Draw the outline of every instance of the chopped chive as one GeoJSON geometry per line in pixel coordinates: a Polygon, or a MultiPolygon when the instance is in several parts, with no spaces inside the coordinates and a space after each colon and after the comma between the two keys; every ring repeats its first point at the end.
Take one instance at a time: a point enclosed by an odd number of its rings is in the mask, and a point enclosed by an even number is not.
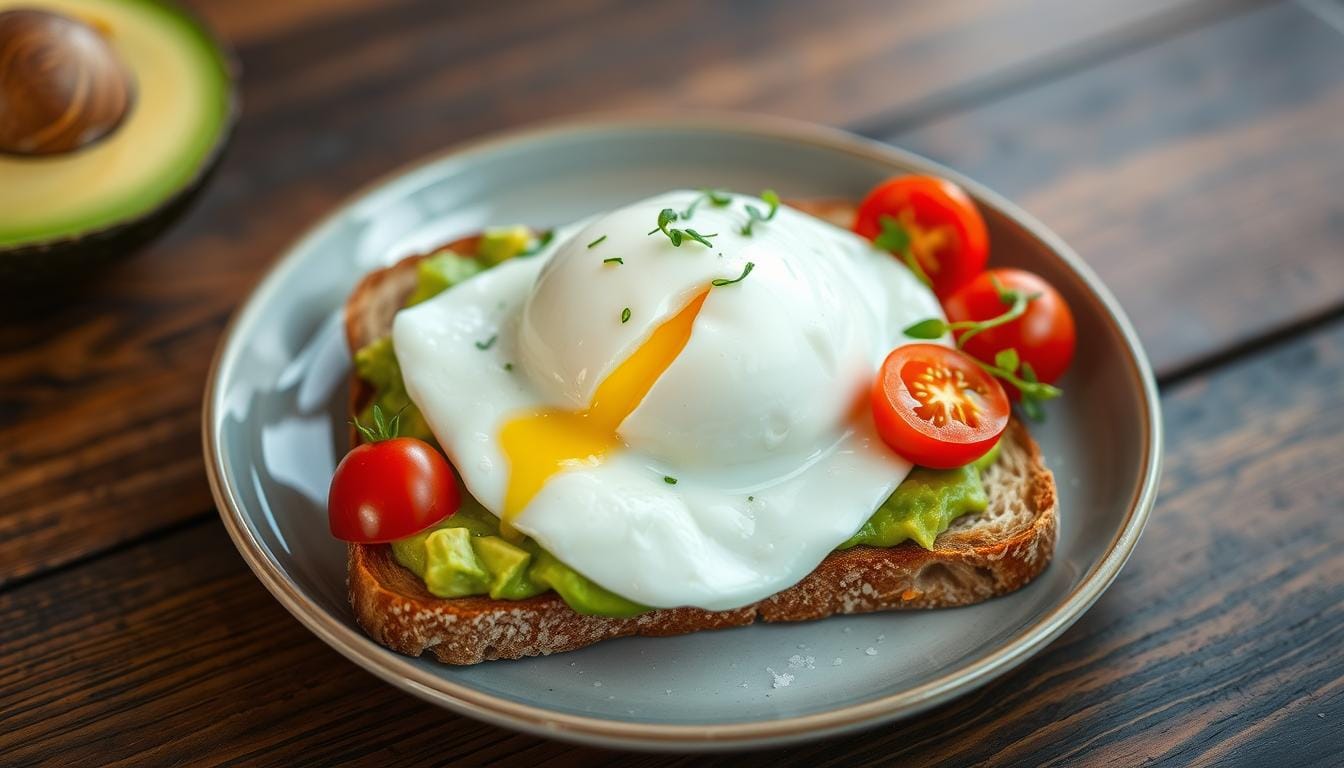
{"type": "Polygon", "coordinates": [[[604,264],[623,264],[623,258],[619,257],[613,257],[602,260],[604,264]]]}
{"type": "Polygon", "coordinates": [[[622,324],[628,322],[631,317],[631,309],[628,307],[624,307],[621,313],[621,320],[622,324]]]}
{"type": "Polygon", "coordinates": [[[670,476],[664,476],[663,480],[666,484],[673,485],[677,484],[677,478],[670,476]]]}
{"type": "Polygon", "coordinates": [[[503,367],[505,371],[513,371],[513,364],[510,362],[505,362],[503,367]]]}
{"type": "Polygon", "coordinates": [[[591,249],[598,245],[607,239],[607,235],[602,235],[588,244],[587,248],[591,249]]]}
{"type": "Polygon", "coordinates": [[[483,350],[489,349],[496,341],[498,336],[496,334],[484,341],[476,341],[475,345],[478,349],[483,350]]]}
{"type": "Polygon", "coordinates": [[[754,268],[754,262],[747,262],[742,272],[738,277],[733,279],[719,278],[711,281],[711,286],[720,287],[740,282],[748,276],[754,268]]]}

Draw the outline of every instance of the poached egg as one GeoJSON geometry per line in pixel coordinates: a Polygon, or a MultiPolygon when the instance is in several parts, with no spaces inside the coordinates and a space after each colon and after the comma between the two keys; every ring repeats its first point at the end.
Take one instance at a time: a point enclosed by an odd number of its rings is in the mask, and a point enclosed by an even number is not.
{"type": "Polygon", "coordinates": [[[647,199],[559,230],[549,246],[534,256],[512,259],[396,315],[392,339],[408,391],[471,493],[500,520],[504,535],[524,533],[581,574],[620,596],[651,607],[695,606],[718,611],[749,604],[795,584],[860,527],[909,472],[911,466],[887,447],[874,430],[866,398],[877,368],[912,322],[943,315],[936,299],[900,262],[857,235],[786,207],[744,231],[751,206],[764,215],[769,206],[756,198],[733,195],[722,206],[694,191],[677,191],[647,199]],[[693,212],[658,229],[660,211],[693,212]],[[674,246],[672,228],[684,233],[674,246]]]}

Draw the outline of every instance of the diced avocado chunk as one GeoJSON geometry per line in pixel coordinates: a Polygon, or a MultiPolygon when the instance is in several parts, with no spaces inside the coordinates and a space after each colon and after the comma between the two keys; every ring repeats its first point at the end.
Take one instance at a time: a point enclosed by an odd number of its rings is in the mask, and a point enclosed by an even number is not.
{"type": "Polygon", "coordinates": [[[486,229],[479,243],[477,257],[481,261],[490,266],[494,266],[524,253],[531,247],[535,239],[533,231],[523,225],[503,228],[492,228],[486,229]]]}
{"type": "Polygon", "coordinates": [[[417,287],[408,299],[405,306],[409,307],[434,297],[441,292],[478,274],[485,268],[477,259],[467,257],[450,250],[443,250],[426,258],[417,265],[417,287]]]}
{"type": "Polygon", "coordinates": [[[477,500],[466,491],[459,483],[460,508],[451,516],[421,532],[391,543],[395,558],[399,563],[415,573],[423,579],[426,569],[428,554],[425,541],[434,532],[442,529],[455,528],[464,530],[473,537],[498,536],[498,525],[494,516],[484,509],[477,500]]]}
{"type": "Polygon", "coordinates": [[[611,592],[593,582],[563,563],[544,550],[538,550],[530,575],[533,580],[556,591],[573,610],[581,614],[614,617],[631,617],[646,612],[649,608],[633,602],[611,592]]]}
{"type": "Polygon", "coordinates": [[[528,568],[532,560],[532,554],[520,547],[510,543],[497,536],[474,537],[472,543],[477,557],[490,575],[489,596],[498,599],[521,599],[545,592],[544,587],[534,582],[528,575],[528,568]]]}
{"type": "Polygon", "coordinates": [[[470,534],[465,528],[441,528],[430,533],[424,540],[426,555],[424,577],[428,590],[434,595],[447,598],[481,594],[488,588],[490,576],[475,555],[470,534]]]}

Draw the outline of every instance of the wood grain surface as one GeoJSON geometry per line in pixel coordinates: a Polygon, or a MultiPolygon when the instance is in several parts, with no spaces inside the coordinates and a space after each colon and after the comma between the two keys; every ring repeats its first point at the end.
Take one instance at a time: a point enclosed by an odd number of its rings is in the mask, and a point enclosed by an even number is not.
{"type": "Polygon", "coordinates": [[[1097,269],[1132,317],[1160,377],[1168,377],[1256,339],[1337,312],[1344,302],[1344,49],[1339,32],[1296,4],[1278,4],[1197,29],[1082,72],[886,138],[945,162],[1005,194],[1050,225],[1097,269]]]}
{"type": "Polygon", "coordinates": [[[594,0],[515,2],[197,0],[192,4],[238,48],[245,111],[222,167],[196,207],[164,240],[82,288],[0,309],[0,764],[277,764],[705,764],[706,760],[590,751],[510,733],[435,711],[360,672],[299,627],[252,578],[215,519],[200,460],[199,409],[206,365],[229,314],[284,246],[361,183],[455,141],[573,111],[629,107],[748,109],[842,125],[928,154],[1004,192],[1061,233],[1103,276],[1133,316],[1167,387],[1168,459],[1161,501],[1135,558],[1097,607],[1043,654],[1002,681],[912,723],[841,741],[717,762],[726,764],[974,764],[1331,764],[1344,748],[1342,680],[1344,492],[1344,130],[1344,1],[1267,4],[1208,0],[1016,0],[894,4],[872,0],[652,4],[594,0]]]}

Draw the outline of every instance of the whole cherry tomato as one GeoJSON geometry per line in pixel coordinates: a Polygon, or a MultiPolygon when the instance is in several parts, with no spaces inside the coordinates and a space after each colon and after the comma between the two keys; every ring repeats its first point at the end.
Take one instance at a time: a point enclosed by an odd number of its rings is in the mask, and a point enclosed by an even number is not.
{"type": "Polygon", "coordinates": [[[999,268],[986,271],[944,300],[944,310],[952,323],[989,321],[1010,311],[1019,298],[1027,300],[1021,317],[970,335],[958,333],[958,338],[964,338],[963,349],[978,359],[993,364],[998,352],[1014,348],[1025,369],[1028,365],[1039,381],[1050,383],[1059,379],[1068,367],[1075,353],[1076,337],[1074,318],[1066,302],[1052,286],[1037,275],[1020,269],[999,268]]]}
{"type": "Polygon", "coordinates": [[[380,543],[404,538],[424,530],[456,512],[460,505],[460,497],[454,475],[446,459],[430,445],[418,439],[395,436],[396,417],[392,418],[390,431],[384,428],[380,414],[375,413],[375,420],[379,425],[378,431],[359,427],[368,442],[355,447],[340,462],[333,476],[328,498],[329,525],[333,536],[346,541],[360,543],[380,543]]]}
{"type": "Polygon", "coordinates": [[[894,349],[882,364],[871,393],[873,412],[877,429],[884,442],[898,454],[912,463],[931,468],[951,468],[965,465],[981,457],[991,449],[1007,426],[1011,407],[1002,386],[967,355],[957,350],[934,344],[910,344],[894,349]]]}
{"type": "Polygon", "coordinates": [[[931,285],[936,295],[944,298],[983,271],[988,257],[988,236],[985,224],[973,200],[956,184],[940,178],[924,176],[905,176],[891,179],[875,187],[860,204],[854,227],[856,232],[895,254],[931,285]]]}

